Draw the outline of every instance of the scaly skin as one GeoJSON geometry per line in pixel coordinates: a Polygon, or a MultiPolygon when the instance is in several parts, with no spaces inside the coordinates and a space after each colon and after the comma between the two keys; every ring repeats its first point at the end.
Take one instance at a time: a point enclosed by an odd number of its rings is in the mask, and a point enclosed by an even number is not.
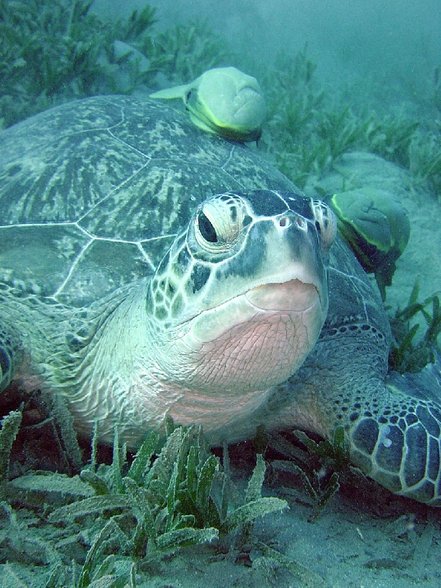
{"type": "MultiPolygon", "coordinates": [[[[333,439],[336,427],[344,427],[351,461],[367,475],[393,492],[435,506],[441,506],[441,407],[436,401],[421,395],[422,375],[387,377],[386,370],[389,347],[388,339],[379,331],[361,322],[354,321],[339,328],[325,326],[318,343],[300,370],[274,396],[270,403],[286,403],[286,409],[269,426],[280,426],[281,419],[285,428],[302,428],[319,434],[329,440],[333,439]]],[[[424,373],[426,387],[433,398],[441,393],[440,378],[424,373]]]]}
{"type": "Polygon", "coordinates": [[[317,208],[320,217],[316,220],[316,205],[309,199],[298,196],[289,203],[273,192],[257,192],[245,198],[225,193],[208,199],[196,211],[187,230],[179,235],[159,266],[152,280],[142,279],[83,309],[63,305],[52,298],[9,292],[3,298],[0,311],[0,323],[6,325],[26,354],[16,361],[14,379],[25,373],[24,388],[38,387],[65,397],[71,409],[79,432],[89,435],[97,419],[101,440],[111,443],[115,426],[129,447],[137,447],[148,430],[159,429],[169,414],[177,423],[200,423],[214,444],[243,437],[242,425],[268,397],[270,387],[283,381],[299,367],[316,342],[326,316],[328,301],[323,255],[329,243],[319,235],[318,225],[325,227],[324,208],[317,208]],[[209,216],[216,225],[219,237],[217,241],[206,240],[201,231],[208,231],[209,216]]]}
{"type": "Polygon", "coordinates": [[[405,377],[401,378],[400,387],[386,385],[383,371],[374,368],[381,342],[368,332],[362,335],[349,333],[336,337],[333,346],[321,343],[317,346],[305,369],[300,371],[298,378],[308,377],[302,386],[304,393],[310,385],[314,387],[314,395],[305,403],[310,405],[314,403],[326,437],[331,440],[336,426],[343,426],[347,434],[351,461],[366,474],[393,492],[435,506],[441,506],[441,471],[440,466],[441,444],[441,407],[434,402],[412,397],[405,377]],[[337,366],[358,347],[363,350],[363,354],[351,361],[351,369],[346,371],[332,369],[333,365],[337,366]],[[322,362],[326,354],[326,374],[318,367],[322,362]],[[366,375],[366,365],[370,366],[368,379],[366,375]]]}

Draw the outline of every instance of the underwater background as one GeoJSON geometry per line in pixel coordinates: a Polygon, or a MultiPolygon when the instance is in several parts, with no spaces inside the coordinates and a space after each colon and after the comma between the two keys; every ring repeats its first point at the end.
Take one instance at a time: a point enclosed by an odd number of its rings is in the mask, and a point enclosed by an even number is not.
{"type": "MultiPolygon", "coordinates": [[[[440,342],[441,227],[441,0],[372,0],[215,0],[172,1],[0,0],[0,129],[8,127],[54,105],[85,96],[123,93],[140,97],[169,86],[190,82],[209,68],[232,65],[258,78],[267,102],[268,116],[256,148],[306,193],[323,197],[336,192],[379,190],[401,203],[408,215],[412,233],[384,295],[395,337],[390,363],[398,371],[416,371],[434,359],[440,342]]],[[[78,477],[79,449],[62,405],[49,407],[56,415],[53,437],[62,440],[56,454],[32,455],[32,438],[20,429],[21,414],[17,409],[2,421],[0,446],[0,586],[71,586],[222,587],[283,586],[387,587],[440,586],[441,514],[435,509],[393,496],[348,466],[338,438],[333,445],[299,435],[275,439],[269,449],[263,437],[230,449],[229,459],[211,455],[199,431],[170,427],[168,440],[149,470],[151,456],[159,451],[158,438],[150,435],[135,461],[127,461],[125,448],[81,448],[88,456],[88,464],[78,477]],[[180,500],[194,501],[196,523],[184,533],[177,523],[183,515],[174,501],[180,484],[189,490],[180,500]],[[159,535],[142,504],[155,494],[166,532],[159,535]],[[130,512],[131,537],[119,527],[121,510],[130,512]],[[255,456],[264,450],[267,464],[255,456]],[[221,495],[222,509],[213,512],[221,495]],[[287,457],[295,464],[287,469],[287,457]]]]}

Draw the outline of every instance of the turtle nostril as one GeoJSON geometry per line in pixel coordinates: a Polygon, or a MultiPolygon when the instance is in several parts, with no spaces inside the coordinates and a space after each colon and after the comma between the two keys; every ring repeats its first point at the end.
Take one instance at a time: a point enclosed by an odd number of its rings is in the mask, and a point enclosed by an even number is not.
{"type": "Polygon", "coordinates": [[[287,217],[282,217],[279,221],[279,226],[283,228],[289,227],[291,223],[290,219],[287,217]]]}
{"type": "Polygon", "coordinates": [[[295,220],[296,224],[298,228],[304,231],[307,231],[308,229],[308,224],[305,218],[301,216],[297,216],[295,220]]]}

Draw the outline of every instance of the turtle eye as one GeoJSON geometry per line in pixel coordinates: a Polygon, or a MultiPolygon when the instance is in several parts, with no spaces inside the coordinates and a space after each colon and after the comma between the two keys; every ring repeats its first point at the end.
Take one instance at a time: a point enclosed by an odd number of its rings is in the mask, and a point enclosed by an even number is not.
{"type": "Polygon", "coordinates": [[[200,235],[208,242],[213,243],[218,242],[218,239],[215,227],[213,225],[204,213],[205,212],[201,211],[200,212],[197,218],[197,223],[200,235]]]}
{"type": "Polygon", "coordinates": [[[194,225],[194,237],[199,246],[206,252],[221,253],[225,253],[235,246],[244,226],[244,217],[243,204],[236,195],[224,194],[212,198],[204,202],[196,213],[194,225]]]}
{"type": "Polygon", "coordinates": [[[328,206],[323,202],[319,200],[311,200],[311,207],[315,221],[315,225],[319,234],[320,234],[323,247],[328,250],[334,241],[337,233],[337,221],[335,215],[329,206],[328,206]]]}

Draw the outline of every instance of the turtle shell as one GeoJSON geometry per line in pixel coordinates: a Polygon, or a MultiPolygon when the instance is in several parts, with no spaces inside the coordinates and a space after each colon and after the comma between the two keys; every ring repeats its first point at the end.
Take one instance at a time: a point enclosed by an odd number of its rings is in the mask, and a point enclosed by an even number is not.
{"type": "Polygon", "coordinates": [[[212,194],[229,190],[241,191],[258,188],[292,190],[294,186],[251,148],[203,133],[190,122],[185,114],[156,101],[122,96],[100,96],[61,105],[14,126],[0,134],[0,281],[21,291],[52,298],[70,306],[83,307],[124,285],[152,273],[177,233],[185,226],[198,203],[212,194]]]}

